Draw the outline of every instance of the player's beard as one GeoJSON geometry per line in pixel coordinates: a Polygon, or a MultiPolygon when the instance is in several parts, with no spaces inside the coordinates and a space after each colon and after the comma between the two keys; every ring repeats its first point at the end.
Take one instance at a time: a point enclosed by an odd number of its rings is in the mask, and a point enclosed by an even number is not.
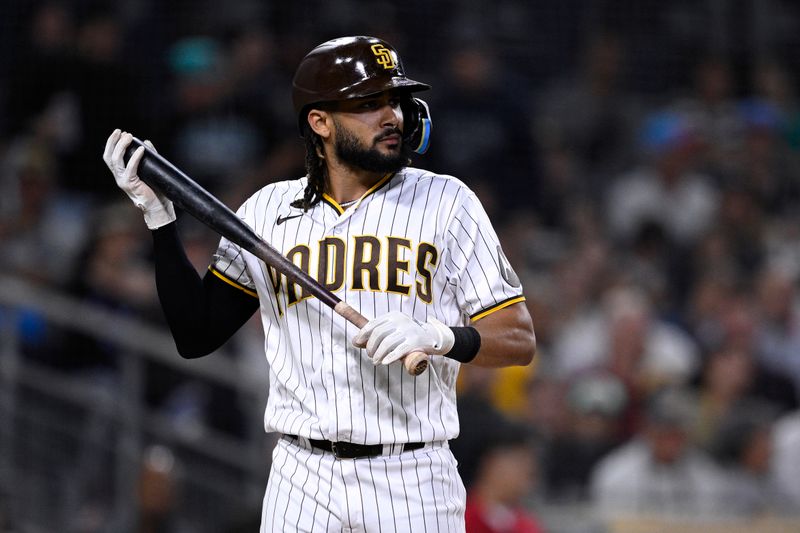
{"type": "Polygon", "coordinates": [[[337,135],[334,147],[337,157],[343,162],[370,172],[386,174],[396,172],[409,164],[411,151],[401,139],[399,148],[396,153],[384,154],[378,149],[377,144],[386,137],[393,134],[402,135],[399,129],[387,129],[373,139],[372,146],[366,148],[355,135],[338,121],[336,121],[337,135]]]}

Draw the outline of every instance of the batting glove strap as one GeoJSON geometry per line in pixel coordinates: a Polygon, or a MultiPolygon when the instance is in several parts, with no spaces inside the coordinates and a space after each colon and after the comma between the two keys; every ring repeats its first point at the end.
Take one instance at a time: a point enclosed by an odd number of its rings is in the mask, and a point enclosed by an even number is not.
{"type": "Polygon", "coordinates": [[[426,323],[420,325],[428,333],[434,341],[431,351],[426,352],[430,355],[444,355],[452,350],[455,338],[452,329],[445,325],[434,317],[430,317],[426,323]]]}
{"type": "Polygon", "coordinates": [[[143,211],[145,221],[147,226],[150,230],[154,230],[164,226],[176,220],[176,216],[173,204],[171,201],[165,199],[148,208],[144,208],[140,207],[143,211]]]}

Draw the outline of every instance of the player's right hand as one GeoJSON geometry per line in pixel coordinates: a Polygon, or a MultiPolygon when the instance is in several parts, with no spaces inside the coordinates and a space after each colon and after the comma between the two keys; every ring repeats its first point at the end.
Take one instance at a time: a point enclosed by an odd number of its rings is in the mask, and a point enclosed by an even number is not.
{"type": "Polygon", "coordinates": [[[454,335],[451,329],[433,317],[429,317],[427,322],[423,323],[399,311],[391,311],[368,322],[356,335],[352,341],[353,345],[360,348],[365,348],[373,363],[387,365],[401,359],[414,352],[421,352],[431,355],[444,355],[452,349],[454,342],[454,335]]]}
{"type": "MultiPolygon", "coordinates": [[[[116,129],[107,140],[103,156],[104,161],[114,176],[117,186],[126,193],[137,207],[143,211],[146,224],[149,229],[153,230],[175,221],[176,217],[173,204],[169,199],[153,190],[138,177],[138,166],[145,152],[145,148],[141,146],[134,152],[126,166],[123,158],[126,150],[134,137],[129,133],[116,129]]],[[[155,151],[151,142],[145,141],[148,147],[155,151]]]]}

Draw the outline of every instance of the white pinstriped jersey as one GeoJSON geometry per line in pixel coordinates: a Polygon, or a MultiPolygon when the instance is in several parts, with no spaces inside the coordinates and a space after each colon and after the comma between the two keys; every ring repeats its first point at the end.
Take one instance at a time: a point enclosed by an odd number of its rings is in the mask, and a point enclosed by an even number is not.
{"type": "MultiPolygon", "coordinates": [[[[409,167],[383,178],[352,206],[344,209],[328,196],[306,213],[289,205],[304,194],[307,178],[266,185],[239,208],[238,215],[267,241],[369,319],[397,309],[424,322],[431,314],[449,326],[461,326],[524,299],[519,281],[501,251],[496,233],[476,196],[458,179],[409,167]]],[[[350,344],[358,329],[313,297],[309,297],[255,257],[223,238],[210,268],[220,278],[259,298],[270,374],[270,390],[265,415],[265,430],[315,438],[364,444],[442,441],[458,436],[455,385],[459,363],[446,357],[432,357],[428,371],[417,377],[407,374],[401,362],[375,366],[364,351],[350,344]]]]}

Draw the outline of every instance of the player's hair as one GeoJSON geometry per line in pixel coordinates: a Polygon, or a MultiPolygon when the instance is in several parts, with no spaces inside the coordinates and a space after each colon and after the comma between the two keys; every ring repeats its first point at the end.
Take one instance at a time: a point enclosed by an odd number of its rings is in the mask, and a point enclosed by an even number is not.
{"type": "Polygon", "coordinates": [[[303,197],[292,202],[291,206],[297,208],[301,208],[306,211],[321,201],[328,173],[326,164],[322,154],[324,149],[321,137],[312,131],[310,127],[306,125],[303,137],[305,141],[305,164],[308,180],[303,197]]]}

